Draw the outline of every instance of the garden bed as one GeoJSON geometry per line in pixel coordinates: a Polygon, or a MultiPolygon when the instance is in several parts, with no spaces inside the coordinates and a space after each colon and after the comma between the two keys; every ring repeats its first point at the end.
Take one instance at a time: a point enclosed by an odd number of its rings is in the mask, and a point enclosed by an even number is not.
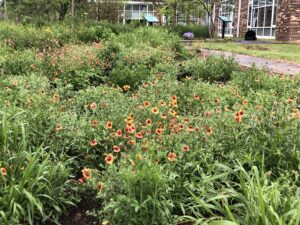
{"type": "Polygon", "coordinates": [[[90,224],[99,223],[105,225],[172,225],[176,224],[237,225],[296,225],[300,218],[300,190],[299,186],[300,144],[300,77],[272,76],[254,68],[241,71],[233,58],[213,57],[203,60],[180,44],[180,37],[159,28],[140,28],[126,32],[112,32],[110,28],[97,24],[90,26],[78,25],[76,31],[69,30],[60,23],[47,28],[6,24],[1,27],[0,68],[1,73],[0,88],[0,224],[90,224]]]}

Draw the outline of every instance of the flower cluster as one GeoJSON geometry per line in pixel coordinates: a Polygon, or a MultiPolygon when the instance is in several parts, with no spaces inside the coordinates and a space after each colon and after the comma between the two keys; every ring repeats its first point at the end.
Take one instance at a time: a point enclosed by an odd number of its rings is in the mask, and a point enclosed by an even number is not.
{"type": "Polygon", "coordinates": [[[195,38],[194,34],[191,32],[187,32],[183,34],[183,39],[188,40],[194,40],[195,38]]]}

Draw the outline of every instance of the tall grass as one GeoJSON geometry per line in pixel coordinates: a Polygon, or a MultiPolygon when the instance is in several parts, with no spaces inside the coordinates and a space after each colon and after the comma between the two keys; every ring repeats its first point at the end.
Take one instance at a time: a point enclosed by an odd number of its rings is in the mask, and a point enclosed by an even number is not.
{"type": "Polygon", "coordinates": [[[55,156],[47,152],[45,148],[41,147],[31,148],[28,147],[25,125],[17,123],[18,114],[9,117],[0,111],[1,124],[0,129],[0,167],[6,169],[7,173],[0,176],[0,185],[1,189],[0,196],[0,224],[37,224],[38,222],[53,221],[57,221],[58,217],[63,211],[66,205],[73,205],[72,201],[73,197],[68,193],[71,189],[70,181],[68,181],[69,175],[69,171],[67,167],[67,163],[59,162],[55,161],[55,156]]]}

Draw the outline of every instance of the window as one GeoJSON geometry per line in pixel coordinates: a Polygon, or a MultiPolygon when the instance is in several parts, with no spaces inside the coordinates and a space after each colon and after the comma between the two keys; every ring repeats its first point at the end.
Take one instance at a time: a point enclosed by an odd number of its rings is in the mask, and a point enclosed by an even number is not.
{"type": "Polygon", "coordinates": [[[275,37],[276,23],[276,14],[277,10],[278,0],[250,0],[249,2],[249,6],[248,11],[249,9],[248,22],[248,28],[257,32],[257,36],[271,37],[275,37]]]}
{"type": "MultiPolygon", "coordinates": [[[[229,20],[233,21],[233,5],[231,0],[222,0],[221,7],[220,6],[219,16],[223,16],[228,18],[229,20]]],[[[228,22],[227,24],[226,22],[225,35],[231,36],[233,33],[233,22],[228,22]]],[[[219,20],[218,27],[218,34],[221,35],[222,33],[222,22],[223,21],[219,20]]]]}
{"type": "Polygon", "coordinates": [[[124,19],[123,22],[134,20],[141,20],[145,19],[142,17],[149,15],[153,15],[153,5],[151,4],[140,4],[136,3],[134,4],[126,4],[124,8],[124,6],[120,7],[119,12],[120,20],[118,21],[122,21],[122,19],[124,19]]]}

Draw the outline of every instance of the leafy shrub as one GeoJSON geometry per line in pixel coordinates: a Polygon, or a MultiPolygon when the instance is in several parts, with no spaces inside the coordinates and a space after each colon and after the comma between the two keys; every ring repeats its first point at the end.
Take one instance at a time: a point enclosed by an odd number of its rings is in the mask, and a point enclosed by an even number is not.
{"type": "Polygon", "coordinates": [[[100,25],[96,26],[86,27],[80,27],[82,28],[78,29],[77,34],[79,40],[86,43],[87,42],[97,42],[102,41],[108,38],[112,35],[112,31],[108,28],[100,25]]]}
{"type": "Polygon", "coordinates": [[[237,71],[238,67],[238,66],[234,59],[232,58],[219,57],[211,56],[204,61],[196,58],[187,62],[187,63],[184,67],[179,77],[180,78],[188,76],[192,76],[194,79],[198,79],[211,82],[225,82],[231,79],[231,76],[234,71],[237,71]]]}
{"type": "Polygon", "coordinates": [[[187,26],[179,25],[175,25],[177,26],[172,26],[168,27],[168,29],[176,33],[181,37],[182,37],[184,33],[191,32],[194,34],[195,38],[208,38],[209,36],[209,30],[207,26],[199,25],[185,25],[187,26]]]}
{"type": "Polygon", "coordinates": [[[6,23],[3,25],[1,25],[0,30],[0,40],[4,41],[6,44],[17,50],[21,50],[27,48],[31,48],[48,49],[54,47],[58,45],[57,41],[54,38],[52,33],[51,28],[38,29],[35,27],[31,25],[23,25],[25,26],[10,24],[12,23],[6,23]]]}
{"type": "Polygon", "coordinates": [[[110,224],[120,225],[123,224],[130,224],[134,225],[143,224],[147,225],[162,224],[170,224],[171,212],[173,205],[169,199],[168,186],[169,179],[163,172],[160,167],[144,161],[141,161],[136,163],[134,171],[129,167],[124,165],[119,171],[114,168],[108,168],[106,175],[105,173],[104,186],[104,192],[99,194],[100,197],[103,201],[104,208],[100,212],[104,220],[108,220],[110,224]]]}
{"type": "Polygon", "coordinates": [[[109,76],[108,81],[115,85],[122,87],[126,86],[124,85],[129,85],[131,89],[136,89],[141,83],[146,81],[149,80],[149,75],[150,77],[149,71],[146,66],[142,65],[140,65],[132,69],[128,67],[118,66],[112,70],[109,76]]]}
{"type": "Polygon", "coordinates": [[[233,83],[239,86],[244,93],[247,94],[253,93],[259,91],[271,91],[271,90],[275,91],[279,95],[284,94],[282,93],[286,94],[295,87],[300,84],[300,82],[298,78],[292,79],[292,80],[288,78],[290,77],[281,76],[283,77],[275,76],[271,76],[265,72],[254,67],[250,69],[239,73],[237,71],[233,73],[232,77],[233,79],[233,83]]]}
{"type": "Polygon", "coordinates": [[[6,55],[2,63],[0,63],[0,68],[4,74],[9,75],[25,75],[29,73],[34,70],[36,62],[36,58],[34,53],[33,52],[29,50],[24,50],[26,51],[15,51],[6,55]]]}

